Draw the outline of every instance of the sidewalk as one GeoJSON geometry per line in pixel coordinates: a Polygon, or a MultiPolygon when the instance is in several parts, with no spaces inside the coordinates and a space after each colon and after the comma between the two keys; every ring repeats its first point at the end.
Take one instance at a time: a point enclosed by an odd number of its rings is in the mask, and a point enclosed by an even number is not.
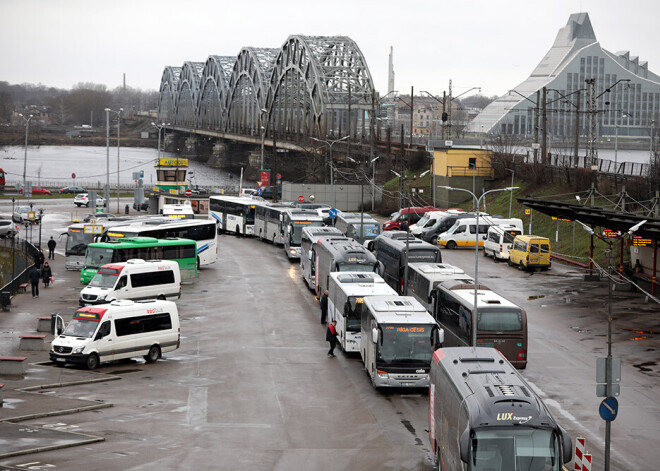
{"type": "Polygon", "coordinates": [[[103,439],[93,436],[55,430],[42,427],[20,425],[21,421],[113,406],[110,404],[87,400],[58,397],[57,389],[70,385],[90,382],[116,380],[120,377],[85,371],[81,369],[60,368],[50,364],[48,350],[53,337],[47,332],[37,332],[38,317],[49,317],[53,313],[59,313],[67,323],[77,307],[79,289],[79,271],[66,271],[63,255],[57,253],[54,260],[49,260],[55,281],[48,289],[40,282],[39,298],[32,298],[29,285],[25,293],[17,293],[12,300],[10,312],[0,312],[0,357],[25,357],[25,376],[0,375],[0,384],[4,384],[2,390],[3,406],[0,410],[0,459],[34,452],[89,443],[103,439]],[[19,350],[19,335],[46,334],[44,350],[38,351],[19,350]]]}

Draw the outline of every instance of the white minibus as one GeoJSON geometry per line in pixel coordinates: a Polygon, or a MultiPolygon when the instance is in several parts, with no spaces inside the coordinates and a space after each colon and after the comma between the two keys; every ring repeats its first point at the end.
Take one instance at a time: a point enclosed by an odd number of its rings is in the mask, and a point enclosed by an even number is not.
{"type": "Polygon", "coordinates": [[[68,363],[83,364],[89,369],[95,369],[103,362],[142,356],[149,363],[155,362],[164,353],[176,350],[180,345],[180,325],[177,307],[174,302],[158,300],[136,302],[128,300],[118,300],[106,305],[82,307],[77,310],[64,330],[62,318],[58,317],[49,356],[56,365],[63,366],[68,363]]]}
{"type": "Polygon", "coordinates": [[[88,285],[81,290],[79,300],[81,306],[110,302],[119,299],[128,299],[132,300],[180,298],[181,292],[181,277],[178,262],[169,260],[155,260],[145,261],[141,259],[131,259],[126,262],[107,264],[100,267],[88,285]]]}
{"type": "Polygon", "coordinates": [[[484,256],[492,255],[495,261],[509,259],[509,251],[513,244],[515,237],[523,234],[523,229],[512,225],[494,225],[489,228],[484,244],[484,256]]]}
{"type": "MultiPolygon", "coordinates": [[[[451,249],[469,247],[474,248],[477,232],[476,218],[461,218],[456,220],[455,224],[447,231],[439,235],[437,239],[438,245],[451,249]]],[[[505,219],[507,218],[495,218],[491,216],[479,216],[478,239],[479,247],[482,247],[487,234],[490,227],[494,225],[511,225],[516,227],[521,230],[523,227],[521,219],[517,218],[505,219]]]]}

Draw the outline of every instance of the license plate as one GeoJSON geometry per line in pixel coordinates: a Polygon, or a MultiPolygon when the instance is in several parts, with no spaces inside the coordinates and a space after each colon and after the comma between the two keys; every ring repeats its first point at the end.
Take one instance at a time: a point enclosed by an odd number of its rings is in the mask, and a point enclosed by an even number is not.
{"type": "Polygon", "coordinates": [[[401,382],[400,384],[402,387],[406,387],[413,386],[416,384],[413,382],[401,382]]]}
{"type": "Polygon", "coordinates": [[[60,362],[63,363],[67,361],[63,358],[56,358],[55,360],[56,362],[60,362]]]}

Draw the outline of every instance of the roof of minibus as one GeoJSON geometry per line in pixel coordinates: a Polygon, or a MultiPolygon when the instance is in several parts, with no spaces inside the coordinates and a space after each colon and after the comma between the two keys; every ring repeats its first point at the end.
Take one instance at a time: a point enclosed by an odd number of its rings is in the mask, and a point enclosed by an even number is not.
{"type": "MultiPolygon", "coordinates": [[[[502,308],[517,308],[522,310],[521,307],[489,289],[483,289],[484,287],[480,285],[480,289],[477,290],[477,301],[479,309],[486,308],[491,308],[495,309],[502,308]]],[[[468,288],[460,289],[451,289],[451,293],[463,300],[464,303],[471,308],[474,302],[474,288],[468,288]]]]}

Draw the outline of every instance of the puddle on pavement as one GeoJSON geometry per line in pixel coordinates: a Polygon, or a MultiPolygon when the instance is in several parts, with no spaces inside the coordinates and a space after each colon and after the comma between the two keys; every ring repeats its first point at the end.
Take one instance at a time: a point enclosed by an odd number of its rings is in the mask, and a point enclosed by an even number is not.
{"type": "Polygon", "coordinates": [[[654,368],[649,368],[652,367],[657,366],[657,362],[651,362],[646,362],[638,364],[634,364],[633,366],[638,369],[642,372],[652,372],[654,368]]]}

